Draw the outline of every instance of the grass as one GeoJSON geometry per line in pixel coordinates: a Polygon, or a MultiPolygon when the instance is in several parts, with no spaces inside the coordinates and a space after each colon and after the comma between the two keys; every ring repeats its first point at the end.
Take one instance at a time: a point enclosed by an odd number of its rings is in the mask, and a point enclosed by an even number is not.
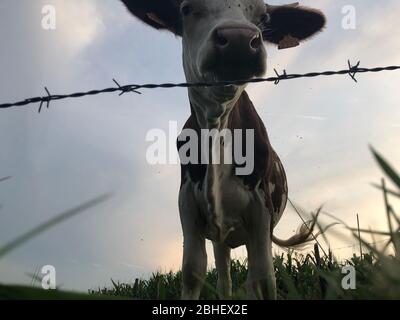
{"type": "MultiPolygon", "coordinates": [[[[400,299],[400,262],[393,257],[388,258],[388,261],[382,262],[371,254],[364,254],[362,258],[355,256],[341,263],[329,260],[329,258],[322,258],[320,266],[316,264],[314,255],[302,255],[291,252],[274,258],[274,262],[277,280],[278,299],[285,300],[358,299],[400,299]],[[345,264],[354,266],[357,277],[356,282],[357,286],[355,290],[344,290],[341,285],[343,277],[342,268],[345,264]]],[[[180,298],[181,282],[182,277],[181,272],[171,272],[166,274],[156,273],[146,280],[138,279],[132,284],[112,282],[112,287],[91,291],[91,294],[123,297],[141,300],[175,300],[180,298]]],[[[245,281],[247,274],[247,266],[246,261],[233,260],[231,264],[233,287],[233,299],[246,299],[245,286],[245,281]]],[[[216,269],[211,269],[207,274],[201,296],[202,300],[217,300],[217,294],[215,290],[217,278],[216,269]]]]}
{"type": "MultiPolygon", "coordinates": [[[[278,299],[400,299],[400,220],[390,203],[390,197],[400,198],[400,176],[382,156],[372,149],[373,154],[378,164],[397,190],[387,189],[385,179],[380,186],[375,185],[383,194],[388,223],[388,231],[360,230],[364,234],[388,236],[388,240],[384,248],[380,249],[368,243],[363,237],[359,238],[356,230],[346,226],[353,234],[354,238],[361,242],[366,253],[361,256],[354,256],[348,260],[340,262],[336,261],[332,252],[321,257],[318,246],[314,246],[314,251],[306,255],[290,251],[274,258],[274,263],[277,281],[278,299]],[[341,268],[346,265],[351,265],[356,271],[356,290],[344,290],[341,285],[344,275],[341,268]],[[395,255],[386,254],[388,246],[393,246],[395,255]]],[[[134,283],[122,283],[111,280],[111,287],[91,290],[86,295],[60,291],[46,291],[32,287],[10,286],[0,285],[0,299],[118,299],[122,298],[146,300],[151,299],[163,300],[170,299],[179,299],[181,290],[182,276],[181,272],[155,273],[148,279],[136,279],[134,283]]],[[[0,264],[3,257],[36,236],[64,221],[99,203],[107,198],[103,196],[59,215],[47,222],[31,230],[5,245],[0,246],[0,264]]],[[[234,299],[246,299],[245,282],[247,275],[247,261],[232,260],[231,264],[234,299]]],[[[217,278],[216,269],[208,270],[200,299],[217,299],[217,294],[215,290],[217,278]]],[[[1,183],[9,178],[2,178],[1,183]]]]}
{"type": "Polygon", "coordinates": [[[52,290],[50,291],[32,287],[26,286],[18,286],[0,285],[0,300],[65,300],[108,300],[113,299],[118,300],[123,298],[119,297],[115,297],[103,295],[90,295],[82,293],[69,292],[56,290],[52,290]]]}

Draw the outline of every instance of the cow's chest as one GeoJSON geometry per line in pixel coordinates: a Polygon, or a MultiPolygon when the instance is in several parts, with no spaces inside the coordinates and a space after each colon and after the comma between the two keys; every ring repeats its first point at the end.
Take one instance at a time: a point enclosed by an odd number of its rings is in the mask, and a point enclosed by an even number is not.
{"type": "MultiPolygon", "coordinates": [[[[208,239],[215,241],[225,241],[230,247],[236,247],[245,244],[250,230],[249,226],[253,225],[253,220],[261,221],[259,216],[268,214],[265,203],[265,196],[264,191],[259,188],[251,189],[243,183],[243,179],[233,174],[230,166],[224,165],[209,165],[202,183],[193,184],[195,199],[198,205],[201,217],[205,223],[205,232],[208,239]]],[[[189,179],[188,183],[193,183],[189,179]]]]}

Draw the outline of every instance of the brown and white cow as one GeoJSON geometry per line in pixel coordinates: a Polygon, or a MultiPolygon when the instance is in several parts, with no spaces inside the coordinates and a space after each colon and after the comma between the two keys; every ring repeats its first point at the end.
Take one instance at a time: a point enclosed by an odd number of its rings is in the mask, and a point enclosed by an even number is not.
{"type": "MultiPolygon", "coordinates": [[[[248,291],[252,298],[276,299],[276,288],[272,252],[272,242],[282,246],[294,246],[309,240],[310,232],[306,229],[288,240],[280,240],[273,236],[273,230],[284,211],[288,196],[288,191],[285,173],[281,162],[271,145],[265,128],[245,90],[245,85],[221,87],[198,87],[189,89],[191,115],[185,126],[201,134],[201,130],[249,129],[254,131],[254,168],[250,174],[238,175],[235,170],[238,164],[216,163],[202,164],[198,162],[181,165],[182,179],[179,198],[180,214],[184,238],[182,299],[199,299],[207,267],[206,238],[213,241],[215,260],[218,273],[218,293],[221,298],[231,298],[230,249],[246,244],[248,255],[248,291]]],[[[188,82],[232,80],[246,80],[264,75],[266,68],[266,51],[262,42],[269,42],[282,48],[293,47],[322,30],[325,24],[325,16],[319,11],[294,4],[282,6],[271,6],[260,0],[122,0],[130,12],[154,28],[168,30],[181,37],[183,44],[183,68],[188,82]]],[[[178,150],[185,143],[185,137],[178,138],[178,150]]],[[[199,157],[206,151],[199,148],[199,157]]]]}

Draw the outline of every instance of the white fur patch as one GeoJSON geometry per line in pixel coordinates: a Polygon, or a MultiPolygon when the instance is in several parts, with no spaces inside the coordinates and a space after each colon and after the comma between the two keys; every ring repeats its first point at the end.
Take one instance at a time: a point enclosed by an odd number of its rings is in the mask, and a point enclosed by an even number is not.
{"type": "Polygon", "coordinates": [[[269,188],[270,196],[273,192],[274,193],[276,185],[270,182],[269,183],[269,188]]]}

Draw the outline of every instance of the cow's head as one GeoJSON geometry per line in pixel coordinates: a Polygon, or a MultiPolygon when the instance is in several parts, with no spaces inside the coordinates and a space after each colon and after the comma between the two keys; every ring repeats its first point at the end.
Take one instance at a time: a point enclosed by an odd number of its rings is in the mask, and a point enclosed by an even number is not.
{"type": "MultiPolygon", "coordinates": [[[[158,29],[167,29],[183,39],[183,62],[187,81],[194,82],[224,80],[246,80],[263,75],[266,70],[266,51],[263,45],[264,41],[278,45],[281,49],[296,46],[302,41],[311,37],[323,28],[325,24],[325,16],[319,11],[303,7],[296,4],[280,6],[273,6],[265,4],[262,0],[122,0],[132,13],[148,24],[158,29]]],[[[214,89],[191,90],[191,98],[195,99],[196,94],[202,96],[197,99],[206,99],[211,96],[214,100],[218,98],[223,100],[232,95],[226,93],[230,90],[212,88],[214,89]]],[[[234,96],[245,87],[232,87],[234,96]]]]}

